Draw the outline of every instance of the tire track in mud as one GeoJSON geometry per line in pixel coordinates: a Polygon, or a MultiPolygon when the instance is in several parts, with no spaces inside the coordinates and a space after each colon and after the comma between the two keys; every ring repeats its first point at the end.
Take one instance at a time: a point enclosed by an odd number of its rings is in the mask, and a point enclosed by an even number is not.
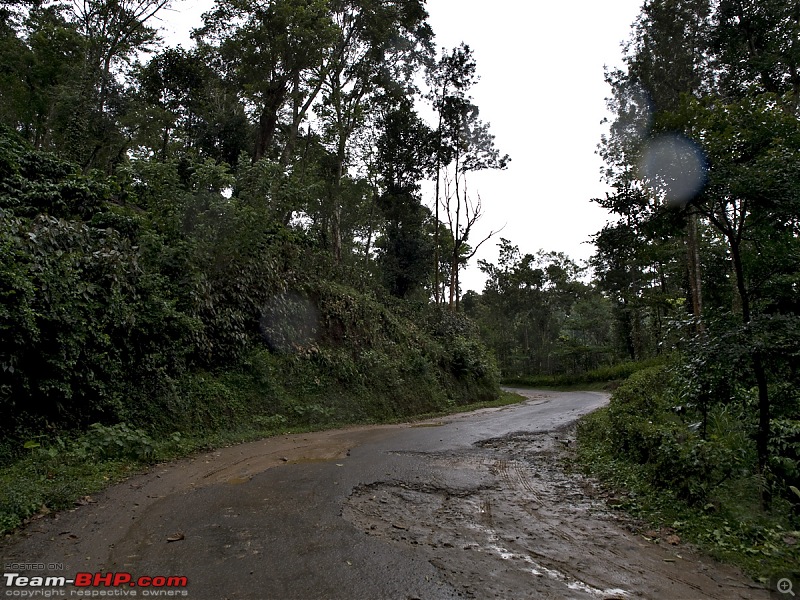
{"type": "Polygon", "coordinates": [[[691,554],[688,549],[667,548],[653,545],[625,530],[618,515],[585,493],[587,481],[577,475],[566,475],[559,462],[563,452],[563,431],[540,434],[517,433],[476,443],[470,450],[444,453],[396,452],[428,462],[429,474],[425,481],[382,481],[356,488],[343,508],[343,516],[366,534],[398,544],[410,544],[429,554],[429,561],[467,598],[557,598],[615,600],[636,597],[682,599],[710,598],[715,600],[768,597],[768,593],[741,585],[721,585],[713,576],[721,567],[691,554]],[[464,481],[475,481],[475,486],[464,486],[464,481]]]}

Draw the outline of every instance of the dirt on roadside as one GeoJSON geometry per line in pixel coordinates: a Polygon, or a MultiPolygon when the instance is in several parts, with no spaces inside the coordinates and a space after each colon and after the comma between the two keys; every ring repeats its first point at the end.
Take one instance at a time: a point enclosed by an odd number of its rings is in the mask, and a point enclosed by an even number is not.
{"type": "MultiPolygon", "coordinates": [[[[623,514],[608,507],[589,479],[563,469],[564,449],[574,442],[569,429],[578,417],[608,401],[602,394],[523,391],[530,400],[518,405],[443,418],[425,423],[362,427],[317,433],[282,436],[223,449],[152,469],[81,503],[76,509],[36,521],[0,545],[4,563],[58,564],[60,569],[35,575],[106,571],[187,576],[192,600],[387,600],[476,598],[605,599],[640,598],[674,600],[769,598],[769,593],[732,568],[699,555],[669,532],[640,534],[623,514]]],[[[3,595],[19,591],[0,586],[3,595]]]]}

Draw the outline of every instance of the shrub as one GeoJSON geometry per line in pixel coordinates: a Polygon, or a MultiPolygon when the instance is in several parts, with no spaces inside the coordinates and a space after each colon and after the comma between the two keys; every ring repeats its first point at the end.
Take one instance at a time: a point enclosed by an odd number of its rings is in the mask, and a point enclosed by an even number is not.
{"type": "Polygon", "coordinates": [[[614,392],[608,410],[610,423],[614,433],[615,444],[618,452],[627,455],[633,460],[642,463],[650,462],[675,433],[675,429],[679,427],[679,420],[670,411],[670,399],[667,387],[669,375],[665,367],[653,367],[635,373],[614,392]]]}
{"type": "Polygon", "coordinates": [[[311,425],[404,417],[457,404],[493,399],[498,395],[497,371],[473,324],[460,315],[388,297],[331,259],[306,232],[285,228],[259,213],[258,194],[227,197],[219,191],[236,183],[227,165],[210,161],[189,163],[136,161],[112,177],[81,175],[76,166],[36,152],[0,130],[0,364],[0,416],[9,435],[0,444],[5,459],[19,454],[22,443],[46,430],[50,433],[90,431],[96,445],[109,451],[119,444],[146,446],[142,435],[162,435],[175,430],[208,432],[252,426],[253,419],[311,425]]]}
{"type": "Polygon", "coordinates": [[[670,489],[679,497],[693,503],[703,503],[722,484],[731,478],[749,475],[753,459],[747,424],[740,409],[724,405],[715,406],[708,415],[707,431],[702,435],[701,422],[686,422],[681,415],[692,417],[682,406],[677,406],[677,397],[673,387],[673,378],[669,370],[662,366],[637,372],[616,390],[606,411],[608,436],[604,441],[614,455],[623,460],[645,466],[651,484],[661,489],[670,489]]]}

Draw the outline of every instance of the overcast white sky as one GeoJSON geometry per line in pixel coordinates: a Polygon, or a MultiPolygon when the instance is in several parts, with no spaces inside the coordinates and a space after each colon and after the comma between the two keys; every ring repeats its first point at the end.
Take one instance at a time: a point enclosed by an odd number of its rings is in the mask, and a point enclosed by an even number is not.
{"type": "MultiPolygon", "coordinates": [[[[609,91],[604,81],[604,66],[621,66],[621,43],[628,37],[631,24],[638,15],[642,0],[547,2],[515,0],[428,0],[429,21],[435,33],[437,46],[451,48],[464,41],[473,48],[481,80],[472,91],[483,120],[490,122],[500,152],[510,154],[512,161],[506,171],[475,174],[468,187],[481,196],[485,215],[476,227],[475,239],[481,239],[490,231],[506,226],[500,235],[518,245],[523,253],[544,249],[564,252],[575,260],[587,260],[594,250],[588,239],[606,223],[606,213],[589,199],[603,196],[607,188],[600,181],[601,161],[594,151],[605,128],[599,123],[606,116],[605,101],[609,91]]],[[[178,41],[189,47],[188,30],[200,24],[200,15],[214,3],[210,1],[176,1],[167,24],[178,41]]],[[[497,243],[488,241],[462,277],[463,290],[482,291],[484,278],[477,268],[477,259],[497,261],[497,243]]]]}

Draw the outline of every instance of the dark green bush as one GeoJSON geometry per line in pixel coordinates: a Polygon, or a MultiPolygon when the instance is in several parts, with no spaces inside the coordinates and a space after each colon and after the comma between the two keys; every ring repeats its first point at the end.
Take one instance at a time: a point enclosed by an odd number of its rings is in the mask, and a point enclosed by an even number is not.
{"type": "MultiPolygon", "coordinates": [[[[742,410],[735,407],[722,405],[716,407],[709,413],[705,436],[701,429],[702,422],[694,420],[698,415],[687,411],[679,402],[674,388],[675,382],[669,369],[663,366],[638,371],[617,389],[604,413],[608,436],[603,442],[612,454],[622,460],[644,466],[651,484],[658,488],[671,490],[679,497],[692,503],[704,503],[716,489],[731,478],[750,475],[753,462],[751,443],[748,438],[748,425],[742,417],[742,410]]],[[[596,432],[585,428],[584,433],[596,436],[596,432]]]]}
{"type": "Polygon", "coordinates": [[[393,298],[331,260],[308,233],[288,229],[263,217],[263,201],[246,195],[228,198],[219,191],[236,183],[226,164],[139,161],[119,170],[116,178],[81,174],[74,165],[34,151],[3,130],[0,139],[0,319],[0,415],[8,433],[0,452],[6,459],[20,454],[24,442],[43,432],[84,431],[95,422],[93,434],[126,444],[141,434],[164,436],[177,430],[209,432],[250,426],[255,421],[307,425],[401,418],[454,405],[494,399],[498,394],[497,371],[474,326],[462,316],[393,298]]]}
{"type": "Polygon", "coordinates": [[[623,381],[635,373],[644,369],[664,364],[666,360],[664,356],[641,361],[628,361],[609,366],[597,368],[584,373],[570,374],[528,376],[518,377],[504,377],[503,382],[509,385],[521,385],[534,387],[539,386],[549,387],[568,386],[597,383],[606,383],[623,381]]]}
{"type": "Polygon", "coordinates": [[[800,490],[800,419],[782,419],[772,420],[772,436],[770,442],[771,461],[770,465],[779,483],[777,492],[786,498],[794,505],[796,513],[800,516],[800,495],[792,491],[792,486],[800,490]]]}
{"type": "Polygon", "coordinates": [[[670,397],[667,387],[670,376],[665,367],[655,367],[636,372],[630,376],[613,394],[608,411],[610,422],[614,432],[618,452],[627,454],[634,460],[645,463],[654,459],[664,443],[668,444],[670,438],[676,435],[676,429],[680,429],[680,420],[671,412],[670,397]]]}

